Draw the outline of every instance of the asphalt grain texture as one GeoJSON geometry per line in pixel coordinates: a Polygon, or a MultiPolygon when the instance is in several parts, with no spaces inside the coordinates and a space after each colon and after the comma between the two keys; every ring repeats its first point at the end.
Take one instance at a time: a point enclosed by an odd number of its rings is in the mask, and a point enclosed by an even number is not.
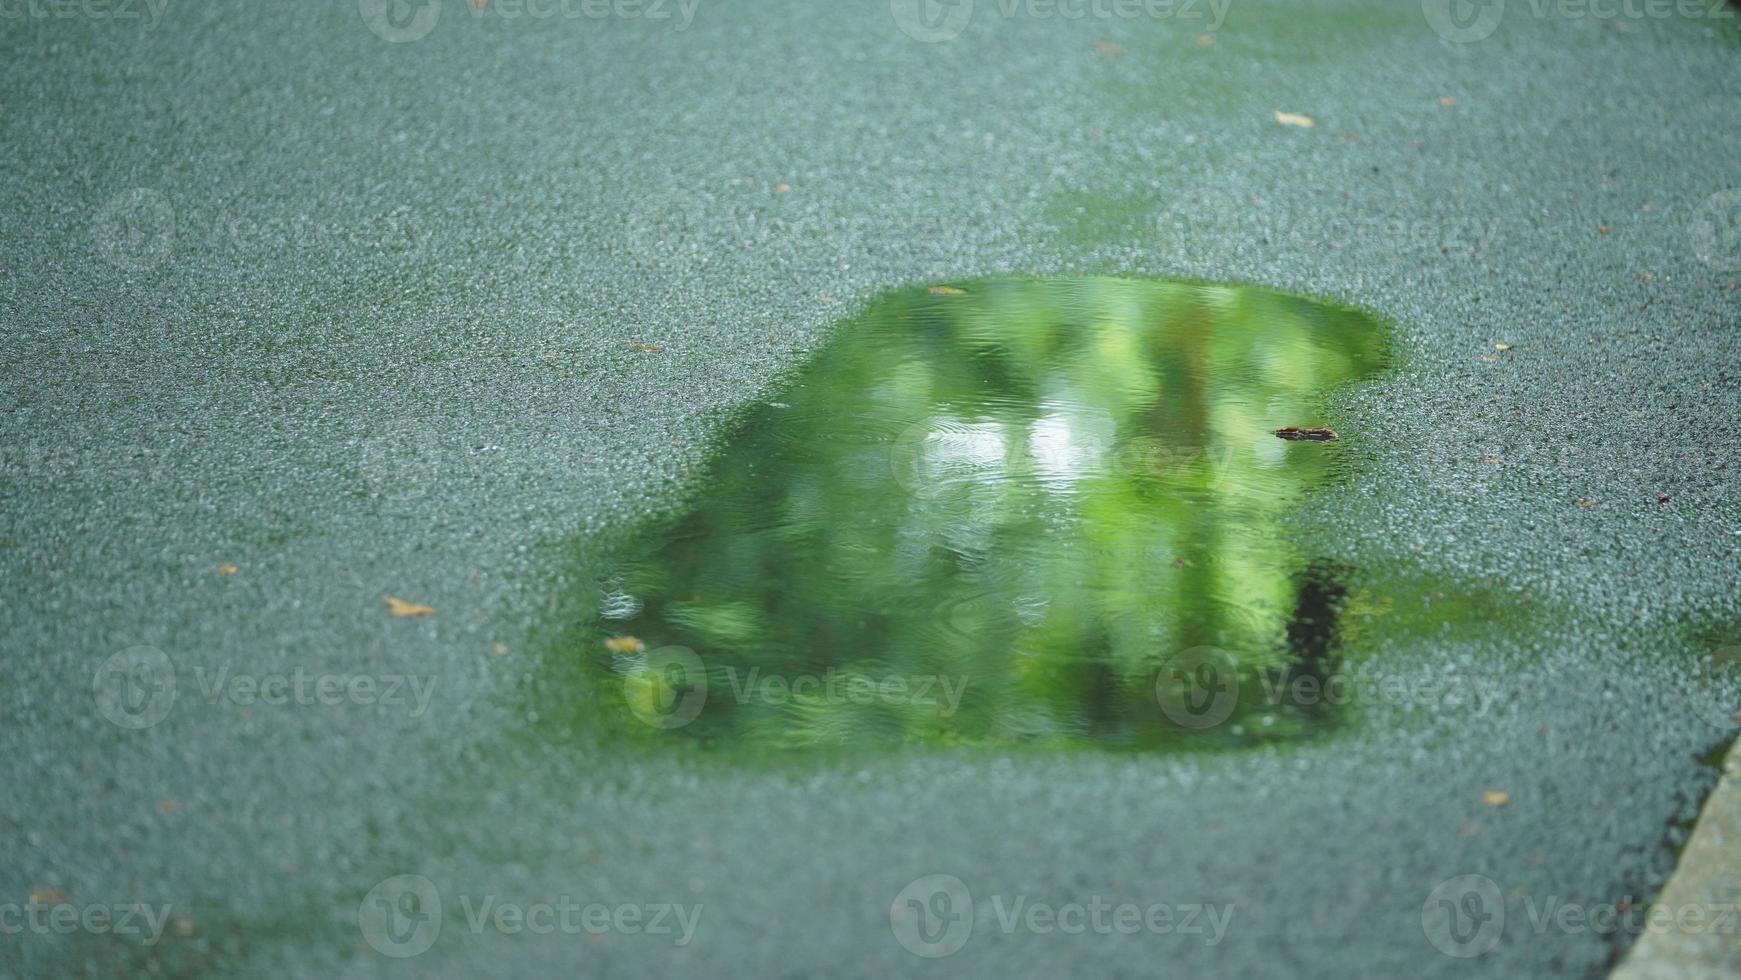
{"type": "Polygon", "coordinates": [[[0,938],[0,968],[15,975],[516,976],[1600,976],[1627,939],[1534,924],[1529,908],[1650,899],[1717,770],[1702,760],[1733,738],[1741,441],[1739,130],[1741,32],[1732,18],[1595,14],[1512,0],[1487,38],[1450,40],[1419,3],[1231,1],[1224,18],[1057,16],[982,0],[956,36],[935,41],[896,4],[707,0],[666,20],[442,0],[437,22],[370,20],[373,3],[8,6],[0,20],[0,630],[9,676],[0,690],[0,902],[173,908],[157,944],[94,927],[0,938]],[[1470,635],[1405,636],[1383,654],[1386,672],[1480,693],[1434,709],[1380,702],[1341,738],[1237,754],[987,754],[931,749],[754,765],[538,737],[525,692],[544,678],[553,603],[640,522],[678,507],[735,410],[766,396],[853,312],[890,287],[998,275],[1136,275],[1253,283],[1362,306],[1395,324],[1395,370],[1339,397],[1333,415],[1360,462],[1302,508],[1300,541],[1346,566],[1498,590],[1555,614],[1470,635]],[[1226,936],[1004,930],[993,905],[1086,902],[1233,904],[1226,936]],[[622,930],[538,936],[468,919],[486,899],[524,905],[566,896],[578,903],[703,905],[692,942],[622,930]],[[912,880],[956,875],[977,901],[971,936],[947,959],[914,957],[890,928],[890,904],[912,880]],[[1421,924],[1439,883],[1469,873],[1497,882],[1509,913],[1492,947],[1467,958],[1441,953],[1421,924]],[[358,918],[378,881],[425,875],[441,894],[443,931],[420,956],[382,956],[358,918]],[[149,728],[114,725],[96,694],[106,661],[143,646],[172,663],[176,698],[149,728]],[[230,682],[295,676],[421,680],[430,697],[254,704],[230,682]],[[389,616],[386,594],[435,607],[431,618],[389,616]]]}

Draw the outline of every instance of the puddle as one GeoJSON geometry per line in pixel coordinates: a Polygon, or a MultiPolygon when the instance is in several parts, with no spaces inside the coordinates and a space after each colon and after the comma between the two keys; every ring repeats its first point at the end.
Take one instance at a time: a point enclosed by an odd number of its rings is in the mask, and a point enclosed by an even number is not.
{"type": "Polygon", "coordinates": [[[1336,426],[1323,410],[1331,391],[1383,368],[1384,328],[1369,315],[1260,289],[1091,278],[1065,281],[989,280],[895,293],[838,330],[835,340],[766,403],[748,411],[725,441],[682,517],[647,530],[618,554],[579,652],[608,726],[632,737],[768,746],[927,742],[1004,745],[1225,746],[1296,737],[1336,724],[1333,709],[1265,699],[1266,685],[1326,675],[1337,652],[1337,618],[1345,600],[1340,569],[1295,550],[1289,530],[1307,491],[1328,484],[1359,443],[1357,431],[1330,442],[1280,440],[1277,428],[1336,426]]]}

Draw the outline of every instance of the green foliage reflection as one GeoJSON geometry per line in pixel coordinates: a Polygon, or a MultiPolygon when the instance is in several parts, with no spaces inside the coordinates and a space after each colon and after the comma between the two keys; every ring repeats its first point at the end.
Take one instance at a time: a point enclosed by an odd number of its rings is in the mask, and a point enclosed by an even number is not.
{"type": "Polygon", "coordinates": [[[1288,522],[1305,490],[1324,481],[1346,443],[1288,443],[1274,437],[1276,427],[1320,425],[1325,394],[1382,366],[1382,328],[1369,316],[1265,290],[1094,278],[1070,281],[993,280],[892,294],[855,321],[773,401],[750,412],[715,460],[691,511],[643,540],[609,583],[596,638],[583,654],[624,692],[614,711],[625,731],[766,745],[938,740],[984,743],[1087,742],[1142,748],[1187,738],[1222,743],[1292,735],[1331,720],[1264,703],[1256,678],[1323,669],[1339,595],[1333,570],[1311,565],[1289,545],[1288,522]],[[604,637],[637,637],[647,648],[604,651],[604,637]]]}

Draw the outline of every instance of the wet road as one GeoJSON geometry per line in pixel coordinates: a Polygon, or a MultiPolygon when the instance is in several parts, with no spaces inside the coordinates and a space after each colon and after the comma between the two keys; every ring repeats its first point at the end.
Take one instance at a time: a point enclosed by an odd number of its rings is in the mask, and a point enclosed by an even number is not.
{"type": "Polygon", "coordinates": [[[1733,737],[1740,699],[1736,498],[1741,177],[1734,163],[1739,32],[1732,18],[1595,14],[1512,0],[1497,23],[1447,21],[1436,2],[1139,6],[952,5],[927,21],[904,3],[462,4],[386,13],[373,2],[187,6],[180,3],[1,10],[0,371],[0,630],[7,652],[0,886],[8,972],[308,975],[992,975],[1595,976],[1627,939],[1559,914],[1648,901],[1716,771],[1701,759],[1733,737]],[[676,516],[730,419],[822,347],[831,328],[890,288],[1009,272],[1243,281],[1362,306],[1393,323],[1396,366],[1327,408],[1360,456],[1293,518],[1293,546],[1383,586],[1393,605],[1344,613],[1372,650],[1335,737],[1207,756],[918,747],[737,760],[547,724],[577,593],[647,517],[676,516]],[[394,616],[386,595],[435,611],[394,616]]]}

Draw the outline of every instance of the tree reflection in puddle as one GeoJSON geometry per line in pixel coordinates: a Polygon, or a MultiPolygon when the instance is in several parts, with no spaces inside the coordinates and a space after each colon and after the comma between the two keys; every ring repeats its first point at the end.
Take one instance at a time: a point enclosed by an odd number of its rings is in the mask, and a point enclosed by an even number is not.
{"type": "Polygon", "coordinates": [[[1343,590],[1334,566],[1309,561],[1290,544],[1289,524],[1306,491],[1330,479],[1350,443],[1283,442],[1278,427],[1323,425],[1326,394],[1383,368],[1384,329],[1369,315],[1264,290],[1137,280],[988,280],[891,294],[838,332],[837,339],[766,404],[750,410],[727,438],[683,517],[648,531],[621,554],[579,650],[603,713],[621,734],[766,746],[944,741],[979,744],[1234,745],[1301,735],[1334,723],[1334,710],[1264,694],[1330,674],[1343,590]]]}

